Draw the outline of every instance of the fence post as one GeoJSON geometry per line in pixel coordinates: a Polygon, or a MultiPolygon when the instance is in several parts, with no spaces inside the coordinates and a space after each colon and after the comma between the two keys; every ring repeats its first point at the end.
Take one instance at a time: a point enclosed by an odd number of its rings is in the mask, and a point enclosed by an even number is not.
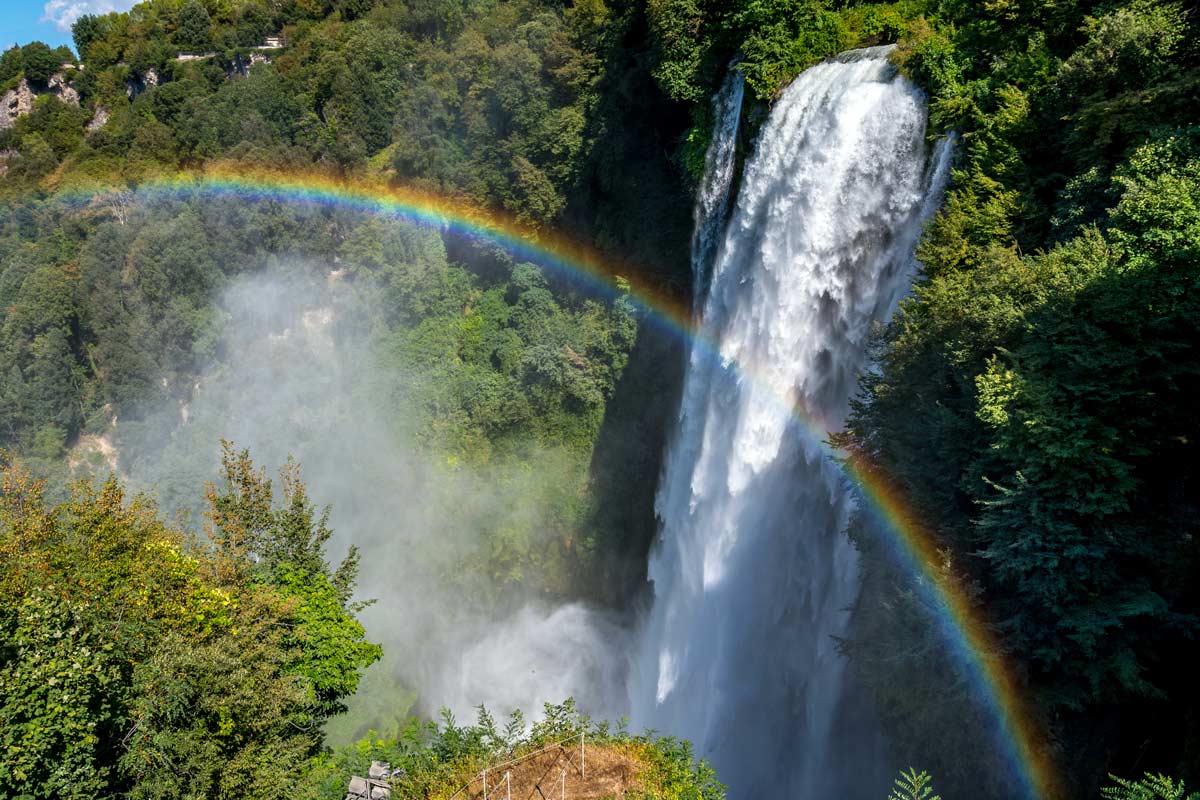
{"type": "Polygon", "coordinates": [[[565,781],[566,769],[564,768],[561,774],[562,781],[561,796],[561,800],[565,800],[565,781]]]}
{"type": "Polygon", "coordinates": [[[487,768],[483,772],[483,800],[487,800],[487,768]]]}
{"type": "Polygon", "coordinates": [[[507,788],[507,800],[511,800],[511,782],[510,778],[511,772],[506,771],[505,775],[507,788]]]}
{"type": "Polygon", "coordinates": [[[586,777],[586,746],[585,742],[586,730],[581,731],[581,777],[586,777]]]}

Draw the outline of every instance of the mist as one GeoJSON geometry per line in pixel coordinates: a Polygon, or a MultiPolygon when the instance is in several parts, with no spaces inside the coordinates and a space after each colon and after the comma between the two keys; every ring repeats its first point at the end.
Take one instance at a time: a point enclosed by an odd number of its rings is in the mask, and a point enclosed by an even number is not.
{"type": "Polygon", "coordinates": [[[520,457],[486,465],[463,465],[422,447],[411,378],[388,357],[388,333],[379,303],[332,265],[291,260],[234,280],[218,299],[219,355],[185,395],[151,412],[130,437],[142,437],[137,447],[122,453],[131,486],[155,496],[163,510],[197,529],[202,523],[202,486],[217,476],[221,438],[248,449],[256,464],[273,472],[290,457],[297,459],[314,502],[332,507],[331,561],[340,560],[352,544],[361,552],[357,597],[376,601],[360,614],[371,640],[383,644],[384,658],[369,669],[347,715],[330,723],[330,737],[337,745],[371,730],[392,731],[411,713],[432,715],[445,706],[460,720],[473,720],[480,704],[501,717],[519,709],[528,721],[537,718],[543,704],[574,697],[582,711],[610,719],[623,713],[626,631],[612,614],[570,600],[570,586],[557,593],[533,590],[488,548],[511,527],[550,524],[556,504],[553,476],[560,467],[556,451],[529,444],[520,457]]]}

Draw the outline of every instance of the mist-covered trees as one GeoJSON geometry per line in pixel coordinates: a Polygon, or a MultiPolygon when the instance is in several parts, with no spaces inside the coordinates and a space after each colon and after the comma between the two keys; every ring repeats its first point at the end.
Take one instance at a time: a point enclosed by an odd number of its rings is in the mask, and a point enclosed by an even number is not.
{"type": "Polygon", "coordinates": [[[379,657],[378,647],[366,641],[350,599],[356,570],[355,553],[335,569],[325,561],[324,547],[330,533],[313,508],[293,467],[283,472],[281,502],[275,502],[273,484],[246,457],[227,448],[222,483],[210,491],[213,527],[206,543],[167,527],[144,497],[127,499],[115,478],[100,486],[78,485],[70,499],[54,507],[45,503],[43,488],[19,465],[5,461],[0,497],[0,779],[8,792],[27,797],[245,797],[265,785],[283,787],[321,746],[321,722],[340,710],[340,700],[354,692],[361,671],[379,657]]]}
{"type": "Polygon", "coordinates": [[[101,432],[114,416],[131,423],[166,399],[188,400],[195,377],[225,357],[217,348],[221,291],[239,276],[291,258],[297,275],[320,273],[322,255],[346,274],[344,280],[383,310],[395,364],[413,384],[398,389],[430,412],[427,429],[444,431],[432,441],[465,455],[483,441],[526,437],[588,449],[603,409],[624,366],[637,331],[632,306],[621,297],[609,303],[555,291],[542,271],[481,247],[476,253],[481,274],[449,261],[439,234],[402,223],[338,212],[255,204],[231,207],[199,195],[159,201],[113,193],[82,215],[59,203],[10,207],[0,239],[4,260],[0,280],[9,303],[0,311],[0,368],[12,376],[0,397],[4,446],[26,449],[41,426],[52,423],[71,440],[88,425],[101,432]]]}
{"type": "MultiPolygon", "coordinates": [[[[612,589],[587,567],[598,557],[622,559],[616,527],[592,524],[597,499],[587,489],[592,452],[606,411],[636,338],[637,322],[629,297],[576,294],[566,277],[517,261],[481,242],[450,237],[449,242],[472,266],[451,262],[441,233],[384,217],[266,202],[228,203],[200,192],[158,196],[115,192],[97,197],[84,212],[58,202],[13,206],[0,239],[0,286],[10,299],[0,318],[0,439],[51,480],[52,495],[69,477],[104,476],[113,468],[151,483],[166,509],[190,511],[193,526],[203,521],[196,487],[211,474],[213,448],[248,411],[229,419],[220,398],[260,390],[269,406],[279,386],[256,387],[256,370],[272,368],[271,342],[303,327],[302,308],[275,309],[270,296],[231,306],[231,291],[265,272],[281,284],[306,288],[305,297],[334,316],[329,344],[345,355],[337,364],[352,373],[320,393],[332,375],[309,360],[312,375],[295,368],[296,404],[319,419],[338,420],[345,398],[366,396],[400,451],[505,487],[508,511],[479,517],[435,492],[424,499],[431,508],[447,503],[443,521],[478,546],[457,554],[457,580],[477,592],[574,590],[596,596],[612,589]],[[246,362],[245,355],[262,351],[262,360],[246,362]]],[[[298,445],[279,442],[281,460],[298,445]]],[[[312,359],[301,347],[292,358],[312,359]]]]}

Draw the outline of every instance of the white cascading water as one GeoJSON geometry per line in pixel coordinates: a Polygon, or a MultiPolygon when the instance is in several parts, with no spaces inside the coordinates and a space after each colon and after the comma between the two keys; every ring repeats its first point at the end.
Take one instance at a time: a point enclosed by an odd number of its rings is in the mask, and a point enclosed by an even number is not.
{"type": "Polygon", "coordinates": [[[694,313],[699,314],[708,280],[707,273],[717,250],[728,212],[729,192],[733,182],[736,159],[737,134],[740,123],[744,92],[744,75],[732,68],[712,102],[713,125],[711,142],[706,154],[704,176],[698,189],[694,212],[694,227],[691,245],[691,259],[693,274],[694,313]]]}
{"type": "MultiPolygon", "coordinates": [[[[769,795],[810,800],[840,795],[859,796],[854,777],[871,774],[877,736],[846,736],[846,668],[835,639],[845,634],[858,589],[857,555],[844,532],[854,502],[820,440],[843,423],[872,325],[888,317],[912,280],[914,244],[944,185],[950,147],[939,144],[927,170],[925,97],[888,63],[886,47],[851,52],[807,70],[784,91],[772,110],[744,172],[735,207],[718,245],[689,363],[680,414],[656,503],[662,534],[648,565],[655,598],[640,633],[629,684],[633,725],[691,739],[737,799],[769,795]]],[[[715,217],[697,209],[698,225],[715,217]]],[[[704,247],[693,247],[693,257],[707,258],[704,247]]],[[[733,150],[731,141],[711,146],[733,150]]],[[[698,263],[697,280],[708,270],[698,263]]]]}

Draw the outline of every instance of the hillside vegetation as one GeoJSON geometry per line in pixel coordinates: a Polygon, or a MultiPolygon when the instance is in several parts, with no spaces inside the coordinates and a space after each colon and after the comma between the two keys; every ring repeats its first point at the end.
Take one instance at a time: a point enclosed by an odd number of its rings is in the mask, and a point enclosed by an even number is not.
{"type": "MultiPolygon", "coordinates": [[[[1160,770],[1198,777],[1195,685],[1187,664],[1194,660],[1200,598],[1196,595],[1197,393],[1200,389],[1200,97],[1200,17],[1191,3],[1009,3],[941,3],[913,26],[897,57],[901,67],[930,90],[933,123],[962,133],[959,160],[943,212],[929,227],[919,253],[926,270],[917,290],[878,341],[879,371],[868,376],[843,443],[898,485],[946,553],[945,572],[968,584],[1030,690],[1071,782],[1091,793],[1104,771],[1160,770]]],[[[899,693],[897,675],[941,675],[952,686],[952,671],[925,644],[933,632],[913,622],[912,598],[879,558],[863,606],[863,633],[851,649],[876,690],[914,743],[938,738],[939,710],[953,707],[952,694],[899,693]]]]}
{"type": "Polygon", "coordinates": [[[17,465],[4,463],[0,510],[0,649],[0,785],[10,797],[246,797],[319,753],[322,721],[344,709],[343,700],[355,691],[361,671],[380,656],[379,647],[367,641],[351,600],[357,567],[356,551],[335,567],[327,562],[324,549],[331,532],[312,505],[295,469],[288,468],[276,486],[244,456],[226,449],[223,480],[207,492],[212,525],[205,545],[163,523],[145,498],[126,499],[116,479],[96,488],[81,484],[62,505],[46,505],[42,486],[17,465]]]}
{"type": "Polygon", "coordinates": [[[363,605],[352,601],[359,556],[355,549],[336,567],[326,560],[327,516],[313,507],[295,464],[284,467],[277,482],[227,445],[221,480],[206,492],[210,523],[202,539],[165,525],[146,497],[127,498],[115,478],[98,488],[80,483],[62,505],[46,505],[42,486],[17,464],[5,463],[0,479],[0,720],[0,784],[6,797],[102,798],[256,797],[264,787],[293,798],[341,798],[350,774],[380,758],[406,770],[398,795],[415,798],[449,798],[485,767],[519,758],[564,739],[568,746],[511,767],[517,788],[560,787],[560,772],[569,768],[571,797],[724,798],[711,769],[695,761],[689,744],[612,732],[576,712],[572,702],[550,707],[531,728],[516,714],[502,731],[482,708],[478,724],[459,727],[447,713],[441,725],[412,720],[397,739],[368,738],[336,754],[323,747],[322,722],[343,711],[365,668],[381,656],[355,617],[363,605]],[[580,771],[581,733],[587,738],[580,771]]]}
{"type": "Polygon", "coordinates": [[[372,761],[384,761],[405,771],[394,783],[398,797],[444,800],[455,797],[483,798],[483,770],[488,769],[488,796],[502,793],[520,797],[557,796],[586,799],[615,798],[667,798],[683,800],[724,800],[724,789],[707,763],[696,761],[689,743],[670,738],[635,736],[604,723],[594,723],[569,701],[545,706],[543,717],[531,726],[516,713],[502,728],[487,710],[481,707],[477,724],[460,725],[446,712],[440,722],[411,723],[395,741],[368,736],[353,747],[313,761],[305,776],[299,798],[342,798],[347,773],[364,774],[372,761]]]}

